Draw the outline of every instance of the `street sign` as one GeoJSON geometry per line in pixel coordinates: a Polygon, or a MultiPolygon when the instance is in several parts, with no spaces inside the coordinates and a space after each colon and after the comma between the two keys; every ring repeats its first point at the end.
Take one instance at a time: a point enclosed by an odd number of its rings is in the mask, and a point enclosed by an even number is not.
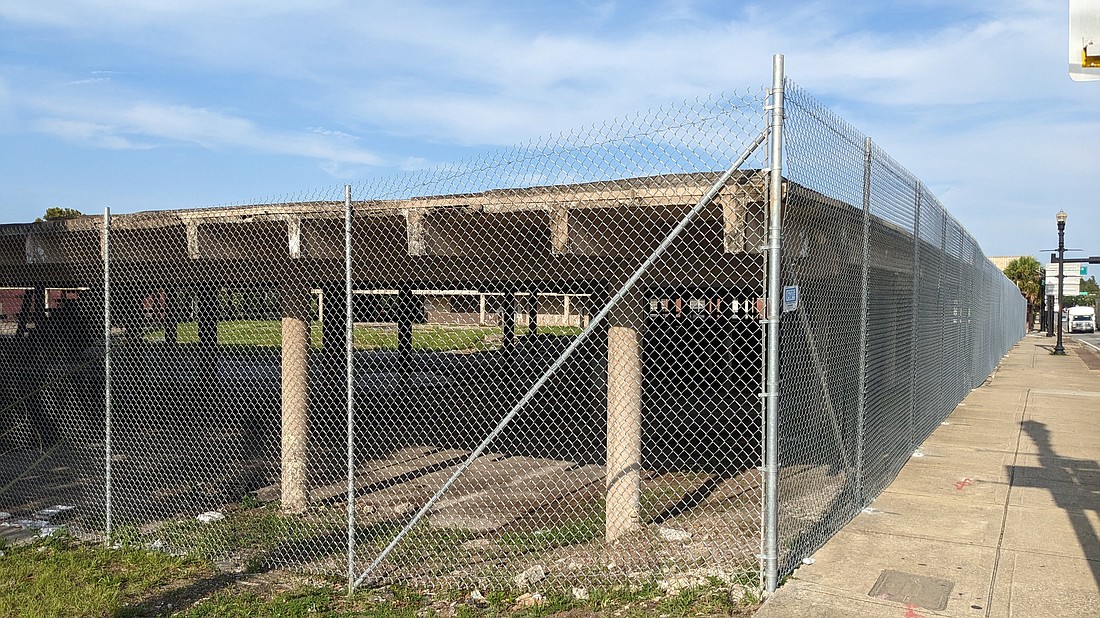
{"type": "Polygon", "coordinates": [[[1088,273],[1088,269],[1086,265],[1081,265],[1079,271],[1079,275],[1082,276],[1086,276],[1088,273]]]}
{"type": "MultiPolygon", "coordinates": [[[[1073,266],[1063,264],[1063,271],[1064,278],[1063,285],[1063,296],[1075,296],[1079,294],[1081,278],[1078,268],[1073,268],[1073,266]]],[[[1056,295],[1058,283],[1058,263],[1051,263],[1046,266],[1046,289],[1048,295],[1056,295]]]]}
{"type": "Polygon", "coordinates": [[[1100,81],[1100,0],[1069,0],[1069,75],[1075,81],[1100,81]]]}

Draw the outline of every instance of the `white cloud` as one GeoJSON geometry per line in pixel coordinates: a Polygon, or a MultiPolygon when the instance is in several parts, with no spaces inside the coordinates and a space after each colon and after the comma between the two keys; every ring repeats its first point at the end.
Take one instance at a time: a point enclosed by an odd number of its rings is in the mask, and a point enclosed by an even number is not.
{"type": "MultiPolygon", "coordinates": [[[[716,2],[573,2],[553,8],[524,4],[254,0],[56,0],[49,2],[0,2],[0,18],[10,27],[44,28],[77,45],[142,58],[144,63],[102,61],[122,75],[92,72],[92,78],[112,79],[98,101],[37,87],[7,95],[9,112],[40,119],[37,130],[105,147],[124,148],[177,143],[315,159],[333,176],[347,178],[379,165],[418,170],[453,145],[506,145],[597,122],[670,101],[766,83],[772,52],[784,52],[791,78],[867,133],[938,191],[949,208],[995,243],[1023,242],[1027,234],[1001,230],[1004,209],[1022,212],[1045,199],[1074,200],[1097,187],[1082,168],[1100,135],[1094,116],[1096,91],[1065,77],[1065,14],[1045,0],[1008,0],[994,3],[918,0],[900,6],[845,1],[728,3],[716,2]],[[135,63],[156,68],[171,85],[136,78],[135,63]],[[385,142],[399,139],[401,156],[386,153],[385,142]],[[917,23],[898,22],[893,12],[915,15],[917,23]],[[1044,182],[1020,185],[1030,172],[1044,182]],[[254,95],[256,85],[272,84],[270,92],[254,95]],[[355,135],[372,136],[367,149],[355,135]]],[[[0,124],[4,116],[4,84],[0,81],[0,124]]],[[[52,83],[89,84],[70,76],[52,83]]]]}
{"type": "Polygon", "coordinates": [[[336,138],[347,141],[358,141],[358,136],[353,135],[340,131],[322,128],[323,127],[311,127],[308,131],[314,134],[329,137],[336,138]]]}
{"type": "Polygon", "coordinates": [[[78,80],[68,81],[63,85],[70,86],[77,86],[94,84],[98,83],[109,82],[111,78],[103,77],[97,77],[93,78],[87,78],[78,80]]]}
{"type": "Polygon", "coordinates": [[[399,162],[398,167],[399,171],[418,171],[432,167],[434,163],[422,157],[408,157],[399,162]]]}
{"type": "Polygon", "coordinates": [[[116,127],[84,121],[53,118],[43,118],[34,122],[32,126],[35,130],[70,141],[84,143],[94,146],[114,150],[149,149],[153,145],[136,143],[125,137],[120,136],[116,127]]]}
{"type": "Polygon", "coordinates": [[[117,28],[138,27],[169,20],[183,24],[196,20],[220,18],[252,19],[277,17],[296,13],[317,11],[333,3],[316,0],[307,7],[295,2],[271,0],[161,0],[155,3],[142,0],[53,0],[49,2],[0,2],[0,16],[14,22],[63,28],[117,28]]]}
{"type": "Polygon", "coordinates": [[[74,104],[66,100],[39,100],[38,109],[53,112],[52,116],[37,120],[32,126],[38,131],[99,147],[115,149],[151,147],[155,144],[188,143],[211,149],[240,149],[266,154],[296,156],[320,160],[334,169],[333,165],[377,166],[384,162],[377,154],[349,144],[348,134],[262,130],[249,120],[202,108],[149,102],[125,103],[114,101],[98,101],[96,105],[89,105],[89,100],[74,104]]]}

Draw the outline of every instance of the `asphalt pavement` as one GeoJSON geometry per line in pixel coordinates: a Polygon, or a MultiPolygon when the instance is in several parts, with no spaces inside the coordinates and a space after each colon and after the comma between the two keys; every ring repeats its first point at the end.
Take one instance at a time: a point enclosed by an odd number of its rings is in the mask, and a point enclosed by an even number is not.
{"type": "Polygon", "coordinates": [[[1054,339],[1031,333],[1008,353],[993,376],[966,398],[916,452],[892,484],[813,556],[812,564],[799,568],[756,613],[757,618],[796,617],[897,617],[965,616],[982,617],[1100,616],[1100,335],[1065,337],[1066,356],[1051,355],[1054,339]]]}

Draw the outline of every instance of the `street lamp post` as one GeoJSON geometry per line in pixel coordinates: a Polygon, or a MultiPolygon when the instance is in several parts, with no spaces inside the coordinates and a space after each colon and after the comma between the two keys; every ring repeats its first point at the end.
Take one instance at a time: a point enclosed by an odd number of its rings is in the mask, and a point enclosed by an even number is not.
{"type": "Polygon", "coordinates": [[[1065,355],[1065,350],[1063,346],[1063,332],[1061,315],[1064,304],[1063,294],[1064,288],[1064,232],[1067,215],[1064,211],[1060,209],[1056,216],[1058,233],[1058,296],[1057,311],[1055,316],[1057,332],[1057,339],[1053,354],[1060,355],[1065,355]]]}

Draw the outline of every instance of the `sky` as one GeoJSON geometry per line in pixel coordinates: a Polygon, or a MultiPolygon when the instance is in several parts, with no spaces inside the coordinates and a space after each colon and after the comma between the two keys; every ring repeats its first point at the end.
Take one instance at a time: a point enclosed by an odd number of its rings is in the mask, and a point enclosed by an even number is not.
{"type": "Polygon", "coordinates": [[[1056,0],[961,2],[957,0],[673,1],[600,2],[595,0],[402,2],[249,0],[0,0],[0,223],[31,221],[55,205],[91,213],[191,208],[305,194],[456,160],[681,100],[769,84],[772,54],[783,53],[788,77],[850,122],[923,181],[990,255],[1037,255],[1057,244],[1055,212],[1067,211],[1066,245],[1100,256],[1100,82],[1072,82],[1067,74],[1068,2],[1056,0]]]}

